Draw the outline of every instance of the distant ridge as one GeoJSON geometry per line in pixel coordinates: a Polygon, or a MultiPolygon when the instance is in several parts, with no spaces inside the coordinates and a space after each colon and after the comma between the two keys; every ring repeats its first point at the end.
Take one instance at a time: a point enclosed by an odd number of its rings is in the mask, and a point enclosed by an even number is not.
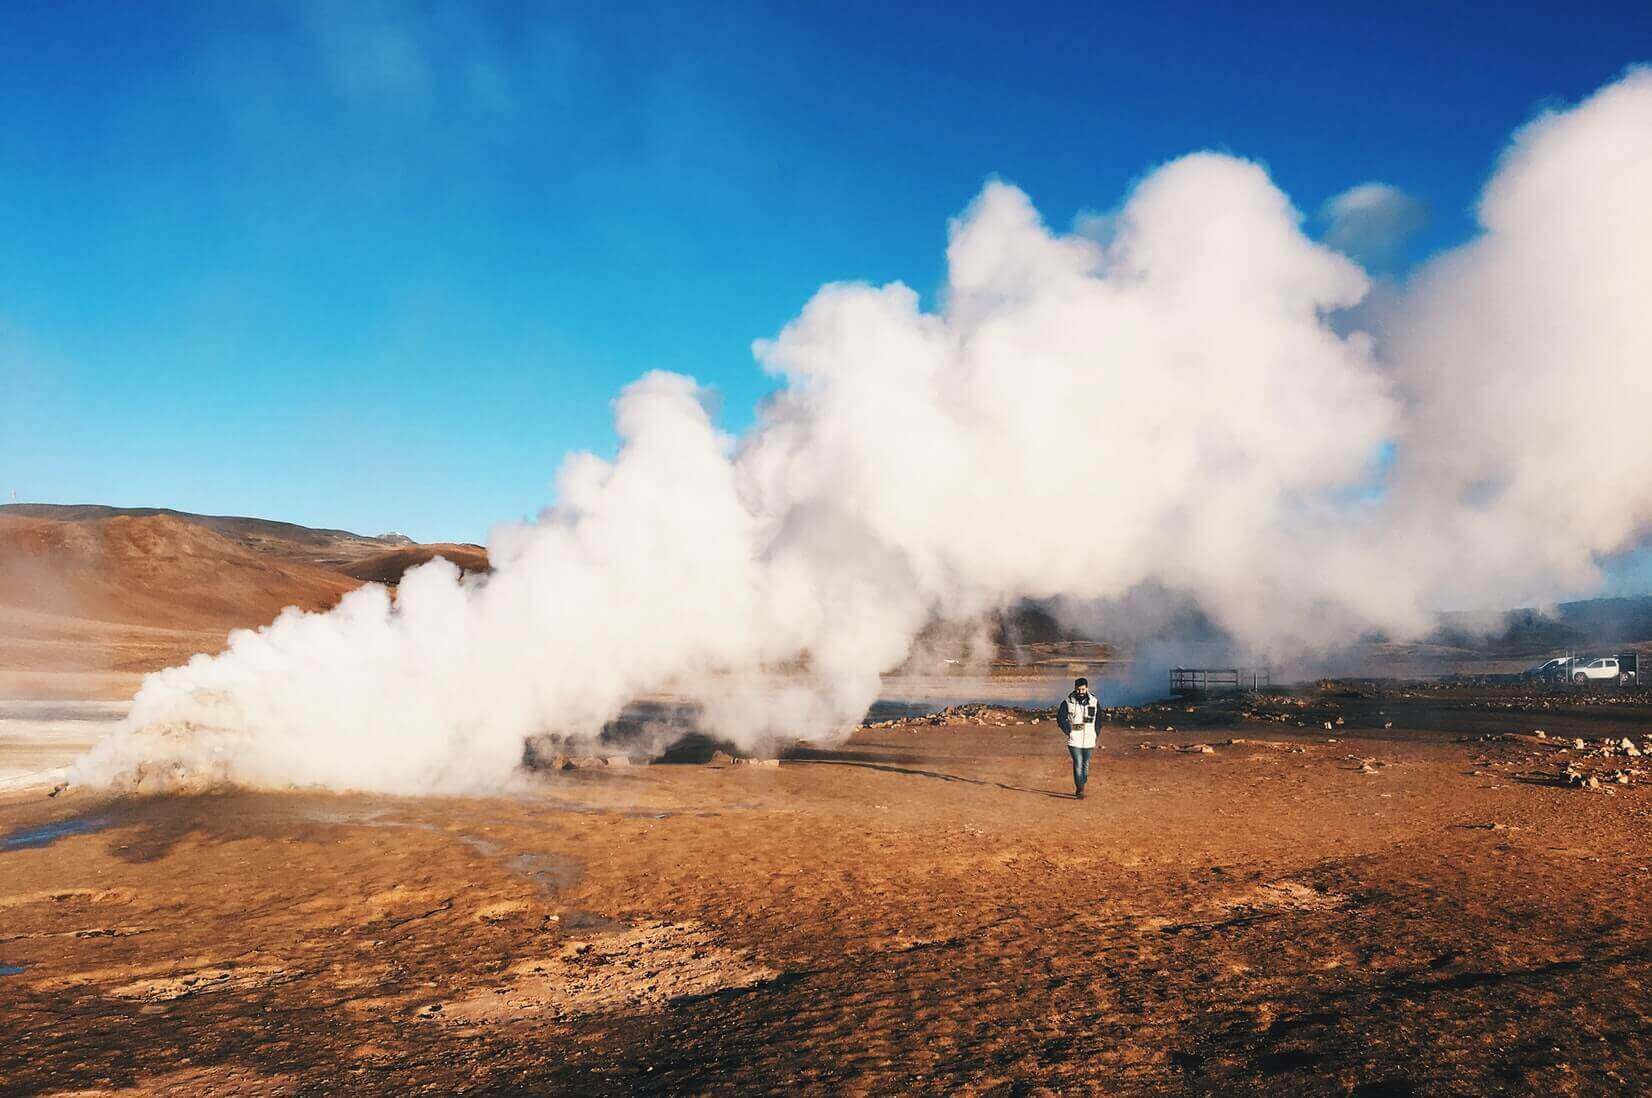
{"type": "Polygon", "coordinates": [[[95,504],[63,504],[16,503],[0,505],[0,514],[72,522],[119,517],[144,517],[167,516],[184,520],[239,540],[250,535],[308,545],[334,544],[340,541],[372,543],[380,547],[407,543],[365,536],[339,529],[312,528],[284,521],[250,517],[205,515],[164,508],[145,507],[127,508],[95,504]]]}
{"type": "Polygon", "coordinates": [[[231,630],[265,625],[286,607],[323,611],[368,581],[395,588],[409,569],[441,556],[468,574],[490,570],[485,548],[466,544],[420,545],[400,535],[377,537],[252,517],[199,515],[174,509],[23,503],[0,506],[0,696],[80,696],[84,689],[120,696],[134,684],[128,676],[181,662],[195,652],[221,650],[231,630]]]}
{"type": "Polygon", "coordinates": [[[1433,639],[1439,643],[1486,649],[1497,654],[1515,655],[1536,654],[1567,648],[1592,648],[1652,641],[1652,595],[1581,600],[1558,604],[1550,611],[1537,608],[1522,608],[1491,614],[1453,612],[1440,615],[1441,624],[1433,639]]]}

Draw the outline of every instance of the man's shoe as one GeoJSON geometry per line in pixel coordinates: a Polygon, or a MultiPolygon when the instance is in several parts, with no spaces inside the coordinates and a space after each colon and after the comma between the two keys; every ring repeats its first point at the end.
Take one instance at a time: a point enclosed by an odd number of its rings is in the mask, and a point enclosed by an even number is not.
{"type": "Polygon", "coordinates": [[[1083,788],[1078,788],[1075,792],[1075,799],[1084,799],[1085,793],[1083,788]]]}

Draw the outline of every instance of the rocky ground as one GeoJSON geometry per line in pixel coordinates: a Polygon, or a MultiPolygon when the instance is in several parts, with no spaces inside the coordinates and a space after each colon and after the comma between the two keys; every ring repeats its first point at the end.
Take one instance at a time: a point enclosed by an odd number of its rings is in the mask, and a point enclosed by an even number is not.
{"type": "Polygon", "coordinates": [[[627,763],[533,772],[518,792],[490,799],[405,799],[295,792],[128,798],[36,789],[0,794],[0,1091],[22,1094],[83,1090],[154,1093],[675,1092],[1025,1093],[1078,1092],[1440,1093],[1642,1091],[1652,1084],[1649,774],[1642,774],[1652,709],[1645,696],[1327,683],[1308,692],[1111,711],[1088,800],[1072,800],[1061,738],[1044,714],[985,706],[865,728],[842,747],[797,747],[777,766],[627,763]]]}

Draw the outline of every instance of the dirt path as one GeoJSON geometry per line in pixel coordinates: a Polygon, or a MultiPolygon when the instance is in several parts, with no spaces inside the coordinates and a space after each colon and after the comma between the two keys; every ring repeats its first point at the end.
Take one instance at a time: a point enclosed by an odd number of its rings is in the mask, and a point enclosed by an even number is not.
{"type": "MultiPolygon", "coordinates": [[[[768,769],[665,766],[548,775],[519,796],[482,800],[410,800],[292,793],[108,801],[87,795],[0,799],[0,1029],[0,1089],[25,1095],[66,1088],[137,1087],[151,1092],[384,1093],[475,1091],[977,1093],[1212,1091],[1362,1093],[1592,1092],[1652,1087],[1647,778],[1588,791],[1556,783],[1572,750],[1511,740],[1464,743],[1414,727],[1343,735],[1250,722],[1197,733],[1214,751],[1179,751],[1193,735],[1109,729],[1087,801],[1071,800],[1059,738],[1049,726],[864,731],[842,750],[768,769]]],[[[1610,734],[1652,732],[1624,713],[1610,734]]]]}

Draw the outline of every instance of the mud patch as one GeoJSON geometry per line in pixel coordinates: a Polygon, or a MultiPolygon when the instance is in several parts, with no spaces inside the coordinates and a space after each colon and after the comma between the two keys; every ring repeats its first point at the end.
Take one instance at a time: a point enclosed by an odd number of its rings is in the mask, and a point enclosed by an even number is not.
{"type": "Polygon", "coordinates": [[[520,962],[507,970],[511,983],[481,991],[456,1001],[433,1004],[423,1009],[419,1016],[457,1025],[484,1025],[622,1011],[656,1011],[675,1001],[750,989],[780,978],[781,971],[755,961],[748,953],[723,947],[714,931],[702,924],[650,922],[599,939],[570,941],[554,956],[520,962]]]}
{"type": "Polygon", "coordinates": [[[119,888],[109,889],[71,888],[65,889],[46,890],[0,897],[0,910],[40,903],[62,903],[73,900],[83,900],[95,904],[111,903],[130,904],[135,896],[131,890],[119,888]]]}
{"type": "Polygon", "coordinates": [[[580,859],[567,855],[551,853],[523,853],[511,857],[504,862],[507,869],[534,882],[547,897],[552,896],[579,883],[584,875],[584,864],[580,859]]]}
{"type": "Polygon", "coordinates": [[[575,909],[566,911],[555,917],[564,933],[591,936],[613,934],[627,929],[627,923],[593,911],[575,909]]]}
{"type": "Polygon", "coordinates": [[[532,907],[525,901],[514,900],[487,904],[477,909],[472,916],[474,921],[491,924],[497,924],[528,916],[532,907]]]}

